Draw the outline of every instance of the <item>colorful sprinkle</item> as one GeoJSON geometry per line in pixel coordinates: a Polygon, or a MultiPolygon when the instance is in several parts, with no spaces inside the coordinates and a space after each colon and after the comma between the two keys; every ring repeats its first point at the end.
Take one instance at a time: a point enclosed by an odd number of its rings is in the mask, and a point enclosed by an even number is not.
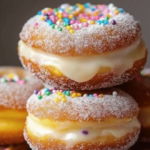
{"type": "Polygon", "coordinates": [[[84,130],[81,132],[85,135],[88,135],[90,133],[86,130],[84,130]]]}
{"type": "Polygon", "coordinates": [[[57,96],[54,101],[56,102],[56,103],[60,101],[60,100],[57,96]]]}
{"type": "Polygon", "coordinates": [[[54,28],[55,30],[55,24],[54,24],[51,26],[53,30],[54,28]]]}
{"type": "Polygon", "coordinates": [[[84,94],[83,97],[88,97],[88,95],[86,94],[84,94]]]}
{"type": "Polygon", "coordinates": [[[38,26],[38,22],[37,24],[36,22],[34,26],[37,27],[38,26]]]}
{"type": "Polygon", "coordinates": [[[88,22],[84,22],[83,25],[84,27],[88,27],[89,23],[88,25],[88,22]]]}
{"type": "Polygon", "coordinates": [[[77,95],[78,94],[74,93],[70,96],[72,96],[72,98],[76,97],[77,95]]]}
{"type": "Polygon", "coordinates": [[[24,85],[25,83],[25,81],[23,80],[18,80],[18,82],[20,85],[24,85]]]}
{"type": "Polygon", "coordinates": [[[74,32],[74,30],[70,29],[72,30],[69,30],[72,35],[74,32]]]}
{"type": "Polygon", "coordinates": [[[51,94],[50,91],[47,91],[46,94],[48,96],[51,94]]]}
{"type": "Polygon", "coordinates": [[[124,11],[124,9],[122,8],[120,8],[118,9],[120,13],[123,13],[124,11]]]}
{"type": "Polygon", "coordinates": [[[39,10],[38,15],[42,15],[42,12],[40,11],[39,10]]]}
{"type": "Polygon", "coordinates": [[[99,97],[102,98],[105,96],[102,94],[100,94],[99,97]]]}
{"type": "Polygon", "coordinates": [[[62,31],[62,29],[63,28],[59,27],[59,31],[62,31]]]}
{"type": "Polygon", "coordinates": [[[77,93],[77,97],[81,97],[83,95],[81,93],[77,93]]]}
{"type": "Polygon", "coordinates": [[[54,24],[52,20],[47,20],[47,22],[50,26],[54,24]]]}
{"type": "Polygon", "coordinates": [[[42,95],[38,95],[38,99],[42,99],[42,95]]]}
{"type": "Polygon", "coordinates": [[[13,79],[15,75],[13,74],[8,74],[8,77],[12,79],[13,79]]]}
{"type": "Polygon", "coordinates": [[[21,85],[24,85],[27,81],[28,80],[24,78],[20,78],[18,75],[14,74],[10,74],[12,73],[8,74],[7,74],[0,77],[0,83],[12,83],[10,82],[15,83],[17,83],[21,85]]]}
{"type": "Polygon", "coordinates": [[[70,91],[66,91],[66,95],[69,96],[70,96],[70,91]]]}
{"type": "Polygon", "coordinates": [[[106,25],[109,23],[108,20],[104,20],[103,22],[105,26],[106,25]]]}
{"type": "Polygon", "coordinates": [[[113,96],[117,96],[117,92],[115,90],[112,94],[113,96]]]}
{"type": "Polygon", "coordinates": [[[38,90],[34,90],[34,94],[36,94],[37,95],[39,91],[38,90]]]}
{"type": "Polygon", "coordinates": [[[66,98],[63,98],[62,101],[63,103],[66,102],[66,98]]]}
{"type": "Polygon", "coordinates": [[[89,96],[90,97],[94,97],[91,93],[89,96]]]}
{"type": "Polygon", "coordinates": [[[115,20],[113,19],[111,22],[112,25],[116,25],[117,24],[115,20]]]}
{"type": "Polygon", "coordinates": [[[0,82],[1,80],[1,83],[5,83],[9,81],[8,80],[4,78],[1,78],[0,82]]]}
{"type": "MultiPolygon", "coordinates": [[[[40,19],[45,22],[49,24],[52,28],[53,29],[58,29],[58,31],[63,31],[66,27],[70,33],[70,34],[74,34],[76,30],[90,26],[96,24],[103,26],[110,24],[116,25],[116,21],[109,21],[111,20],[117,15],[121,13],[124,13],[124,9],[115,7],[113,4],[105,5],[93,5],[89,3],[84,3],[86,4],[77,4],[72,6],[68,4],[64,4],[57,8],[52,9],[50,8],[46,8],[41,11],[39,11],[37,15],[40,16],[40,19]]],[[[39,24],[35,24],[36,27],[39,24]]]]}
{"type": "Polygon", "coordinates": [[[96,94],[93,94],[94,97],[98,97],[98,94],[94,93],[96,94]]]}
{"type": "MultiPolygon", "coordinates": [[[[102,94],[96,94],[98,93],[90,94],[84,94],[70,90],[65,91],[52,88],[51,89],[47,88],[41,90],[40,91],[36,90],[34,90],[34,94],[38,96],[37,97],[38,99],[42,99],[43,98],[52,95],[50,94],[55,94],[56,96],[54,100],[54,102],[63,102],[63,103],[67,102],[67,98],[69,97],[74,98],[80,97],[91,98],[102,98],[105,96],[102,94]]],[[[112,94],[113,96],[117,96],[117,92],[115,90],[112,94]]]]}

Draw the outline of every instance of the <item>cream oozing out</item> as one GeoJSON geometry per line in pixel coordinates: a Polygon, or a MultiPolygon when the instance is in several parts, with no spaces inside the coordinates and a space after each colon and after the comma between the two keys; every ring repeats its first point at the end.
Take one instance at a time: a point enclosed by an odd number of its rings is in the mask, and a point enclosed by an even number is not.
{"type": "Polygon", "coordinates": [[[107,138],[107,136],[111,136],[117,139],[127,135],[128,134],[129,134],[140,128],[140,124],[137,118],[130,119],[126,122],[121,123],[114,125],[97,123],[87,122],[78,123],[78,124],[75,128],[73,125],[75,124],[71,122],[60,122],[60,126],[56,127],[52,126],[49,124],[49,126],[42,124],[42,120],[40,125],[39,122],[38,122],[29,115],[27,118],[27,129],[31,132],[36,136],[41,138],[45,136],[49,138],[49,139],[53,139],[60,140],[66,143],[67,147],[72,147],[77,144],[81,142],[87,142],[92,141],[98,138],[100,141],[101,142],[105,142],[105,140],[109,140],[107,138]],[[85,130],[89,133],[87,134],[83,134],[82,130],[85,130]],[[99,137],[103,137],[104,138],[101,138],[99,137]]]}
{"type": "Polygon", "coordinates": [[[53,54],[49,54],[33,48],[28,46],[22,41],[19,42],[19,52],[20,56],[39,64],[41,66],[51,66],[55,67],[61,71],[65,76],[77,82],[85,82],[93,78],[98,72],[101,67],[109,67],[113,70],[115,74],[120,75],[126,71],[127,70],[133,67],[134,62],[145,57],[146,51],[146,47],[144,41],[140,39],[130,46],[122,49],[119,49],[114,52],[107,53],[102,55],[89,56],[77,57],[68,57],[58,56],[53,54]]]}

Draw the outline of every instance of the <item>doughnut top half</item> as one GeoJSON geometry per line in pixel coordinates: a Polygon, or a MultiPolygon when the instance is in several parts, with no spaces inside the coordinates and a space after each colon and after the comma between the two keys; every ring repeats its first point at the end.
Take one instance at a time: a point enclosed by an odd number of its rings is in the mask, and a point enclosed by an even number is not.
{"type": "Polygon", "coordinates": [[[118,8],[112,4],[107,5],[101,4],[103,5],[93,5],[89,3],[84,4],[77,4],[72,6],[68,4],[64,4],[57,8],[51,9],[53,8],[46,8],[38,12],[38,14],[29,20],[24,26],[20,34],[21,40],[25,42],[27,45],[46,52],[64,56],[87,56],[91,55],[102,54],[105,52],[110,52],[124,48],[131,45],[139,39],[141,38],[141,29],[137,21],[129,14],[125,12],[122,8],[118,8]]]}
{"type": "Polygon", "coordinates": [[[33,115],[42,119],[43,118],[61,121],[89,121],[93,121],[100,122],[111,118],[124,119],[133,118],[137,116],[139,109],[137,104],[129,95],[118,89],[110,88],[112,89],[106,89],[90,91],[71,91],[69,90],[65,91],[45,88],[40,91],[36,90],[34,94],[30,97],[27,103],[27,107],[28,113],[33,115]]]}

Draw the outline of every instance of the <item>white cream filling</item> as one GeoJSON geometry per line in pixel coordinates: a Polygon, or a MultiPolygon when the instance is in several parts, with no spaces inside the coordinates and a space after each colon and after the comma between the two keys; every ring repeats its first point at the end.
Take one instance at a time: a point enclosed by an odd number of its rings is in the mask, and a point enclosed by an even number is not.
{"type": "Polygon", "coordinates": [[[24,57],[27,59],[39,64],[39,65],[44,66],[44,65],[56,67],[58,69],[67,77],[77,82],[85,82],[93,78],[98,72],[101,67],[109,67],[118,75],[122,74],[123,73],[127,70],[133,67],[134,62],[145,57],[146,50],[145,44],[142,39],[137,41],[132,45],[126,48],[116,50],[115,52],[112,52],[101,55],[90,56],[72,57],[68,57],[58,56],[53,54],[49,54],[33,48],[28,46],[22,41],[19,42],[19,52],[20,56],[24,57]]]}
{"type": "Polygon", "coordinates": [[[77,126],[75,125],[74,127],[74,123],[70,122],[60,122],[59,126],[58,127],[54,127],[49,124],[49,126],[47,125],[37,123],[35,120],[28,116],[26,125],[28,130],[33,134],[38,137],[48,137],[49,139],[53,138],[54,139],[63,141],[68,145],[73,146],[78,143],[82,142],[86,142],[95,140],[97,138],[102,137],[107,139],[107,136],[111,135],[115,137],[116,138],[120,138],[126,135],[135,131],[135,130],[140,128],[140,124],[138,120],[136,118],[128,120],[129,121],[121,123],[114,125],[107,124],[101,123],[95,123],[89,122],[91,123],[86,122],[80,123],[79,122],[77,126]],[[85,135],[82,132],[83,130],[87,130],[89,134],[85,135]]]}

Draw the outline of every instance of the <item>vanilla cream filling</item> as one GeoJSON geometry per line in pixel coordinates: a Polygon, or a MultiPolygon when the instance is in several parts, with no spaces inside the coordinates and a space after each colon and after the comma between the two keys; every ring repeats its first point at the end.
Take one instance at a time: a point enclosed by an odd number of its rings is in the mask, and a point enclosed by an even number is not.
{"type": "Polygon", "coordinates": [[[139,121],[141,122],[141,126],[144,127],[150,127],[150,107],[143,107],[145,108],[140,108],[139,117],[139,121]]]}
{"type": "Polygon", "coordinates": [[[49,54],[33,48],[26,45],[23,41],[19,41],[19,52],[20,56],[24,57],[27,59],[39,64],[39,65],[44,66],[44,65],[56,67],[60,71],[67,77],[77,82],[85,82],[93,78],[98,72],[101,67],[110,67],[117,75],[121,75],[123,73],[127,70],[133,67],[134,62],[141,59],[145,57],[146,51],[145,43],[144,43],[142,39],[141,39],[137,41],[132,45],[126,48],[116,50],[115,52],[111,52],[101,55],[88,56],[72,57],[68,57],[58,56],[53,54],[49,54]]]}
{"type": "Polygon", "coordinates": [[[140,128],[140,124],[138,120],[136,118],[132,119],[128,119],[126,122],[118,123],[112,125],[107,123],[103,123],[83,122],[80,123],[76,122],[71,122],[67,121],[57,122],[57,124],[58,125],[54,126],[55,123],[54,122],[50,123],[46,123],[43,121],[29,115],[27,118],[26,128],[36,136],[40,138],[44,137],[48,137],[49,139],[54,138],[52,139],[60,140],[64,142],[68,145],[68,142],[72,146],[81,142],[86,142],[91,141],[91,142],[97,139],[98,138],[103,137],[101,138],[103,141],[103,138],[108,140],[107,137],[107,136],[111,136],[116,138],[120,138],[126,135],[135,131],[135,130],[140,128]],[[88,134],[86,135],[82,133],[83,130],[87,130],[88,132],[88,134]]]}

